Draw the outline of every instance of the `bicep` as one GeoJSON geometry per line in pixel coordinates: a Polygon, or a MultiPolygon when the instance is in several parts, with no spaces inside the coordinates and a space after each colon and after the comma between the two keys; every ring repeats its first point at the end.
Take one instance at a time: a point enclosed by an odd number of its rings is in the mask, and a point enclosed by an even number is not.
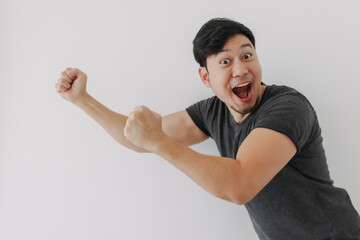
{"type": "Polygon", "coordinates": [[[270,129],[262,128],[256,128],[249,134],[240,147],[237,154],[237,159],[241,164],[241,178],[244,184],[244,188],[246,190],[249,201],[268,184],[271,180],[291,159],[295,154],[297,150],[295,144],[288,136],[270,129]]]}
{"type": "Polygon", "coordinates": [[[170,137],[182,143],[187,146],[189,146],[194,144],[199,143],[205,140],[209,137],[198,128],[189,115],[185,110],[178,112],[167,115],[163,117],[162,128],[165,133],[170,137]]]}

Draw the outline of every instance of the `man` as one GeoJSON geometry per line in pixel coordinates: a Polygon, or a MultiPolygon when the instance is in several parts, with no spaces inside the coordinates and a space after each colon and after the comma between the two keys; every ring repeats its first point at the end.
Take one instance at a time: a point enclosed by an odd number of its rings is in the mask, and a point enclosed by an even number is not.
{"type": "Polygon", "coordinates": [[[101,125],[116,141],[135,151],[156,153],[174,165],[210,193],[218,197],[246,207],[258,235],[260,239],[360,239],[360,216],[354,208],[346,191],[333,186],[333,182],[330,178],[322,142],[321,132],[315,111],[307,99],[294,89],[283,86],[266,86],[262,81],[262,71],[256,54],[254,36],[248,28],[237,22],[223,18],[210,20],[202,27],[193,41],[195,58],[200,65],[199,74],[204,85],[212,89],[216,96],[197,103],[182,111],[163,117],[144,106],[137,107],[128,117],[111,111],[91,97],[86,91],[87,75],[75,68],[68,68],[63,72],[56,85],[56,90],[62,97],[78,106],[101,125]],[[214,138],[222,157],[205,155],[192,150],[187,146],[204,141],[209,137],[214,138]]]}

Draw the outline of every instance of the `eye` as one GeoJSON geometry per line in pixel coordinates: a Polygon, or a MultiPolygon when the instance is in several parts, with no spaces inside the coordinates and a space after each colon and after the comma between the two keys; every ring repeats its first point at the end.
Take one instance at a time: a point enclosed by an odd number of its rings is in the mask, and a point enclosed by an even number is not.
{"type": "Polygon", "coordinates": [[[243,58],[245,60],[250,59],[252,55],[253,54],[248,53],[244,55],[243,58]]]}
{"type": "Polygon", "coordinates": [[[219,63],[223,64],[227,64],[230,63],[230,60],[226,59],[223,60],[219,63]]]}

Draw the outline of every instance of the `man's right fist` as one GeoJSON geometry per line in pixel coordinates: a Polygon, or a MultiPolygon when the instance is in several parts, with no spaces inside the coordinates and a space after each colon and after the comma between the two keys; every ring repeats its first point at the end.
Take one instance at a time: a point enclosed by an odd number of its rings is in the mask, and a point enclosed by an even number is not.
{"type": "Polygon", "coordinates": [[[64,98],[64,99],[73,103],[74,103],[86,95],[86,89],[87,75],[78,69],[76,68],[66,68],[66,70],[62,72],[61,71],[61,76],[58,80],[55,86],[55,88],[59,95],[64,98]]]}

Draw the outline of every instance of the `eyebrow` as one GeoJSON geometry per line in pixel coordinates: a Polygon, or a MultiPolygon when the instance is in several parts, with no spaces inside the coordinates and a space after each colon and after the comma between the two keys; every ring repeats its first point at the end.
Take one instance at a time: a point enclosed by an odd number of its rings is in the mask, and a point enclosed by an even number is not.
{"type": "MultiPolygon", "coordinates": [[[[242,49],[246,47],[248,47],[253,48],[251,44],[250,43],[246,43],[244,44],[243,44],[239,47],[242,49]]],[[[215,58],[219,53],[225,52],[228,52],[230,50],[228,49],[223,49],[219,51],[219,52],[215,54],[215,58]]]]}

